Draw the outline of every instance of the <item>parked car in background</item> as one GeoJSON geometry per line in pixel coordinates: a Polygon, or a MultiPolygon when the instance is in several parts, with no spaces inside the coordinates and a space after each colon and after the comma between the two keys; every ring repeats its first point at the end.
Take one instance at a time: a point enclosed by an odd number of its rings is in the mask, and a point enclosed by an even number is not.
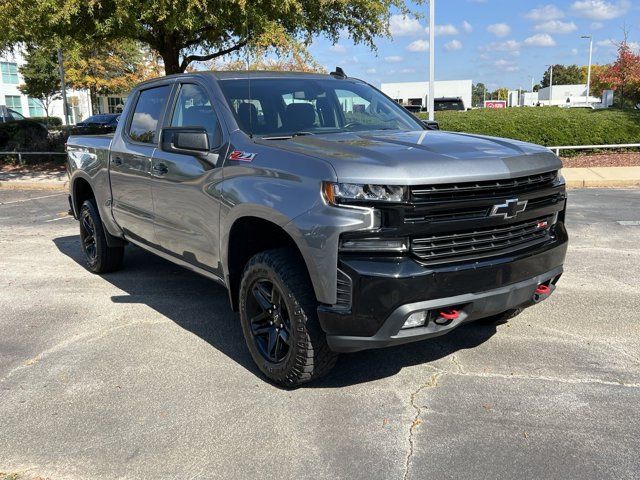
{"type": "Polygon", "coordinates": [[[465,111],[466,109],[462,98],[458,97],[443,97],[439,98],[434,98],[434,111],[465,111]]]}
{"type": "Polygon", "coordinates": [[[30,150],[46,149],[48,135],[48,131],[45,125],[39,122],[26,118],[18,112],[3,105],[0,105],[0,150],[23,150],[21,151],[30,150]]]}
{"type": "Polygon", "coordinates": [[[76,135],[81,134],[111,133],[115,132],[118,122],[120,118],[120,114],[98,114],[89,117],[82,121],[77,123],[71,132],[76,135]]]}

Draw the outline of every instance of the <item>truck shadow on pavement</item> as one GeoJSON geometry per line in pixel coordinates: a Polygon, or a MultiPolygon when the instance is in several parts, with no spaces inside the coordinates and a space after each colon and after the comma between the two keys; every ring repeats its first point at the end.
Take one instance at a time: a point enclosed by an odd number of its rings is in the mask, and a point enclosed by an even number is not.
{"type": "MultiPolygon", "coordinates": [[[[126,250],[123,270],[101,276],[101,278],[127,294],[110,297],[114,303],[134,303],[147,305],[186,330],[196,335],[258,377],[264,378],[253,362],[244,341],[237,314],[231,311],[226,290],[212,281],[134,246],[130,245],[126,250]]],[[[363,383],[392,376],[405,367],[432,362],[464,349],[473,348],[485,342],[496,333],[496,327],[470,324],[459,328],[449,335],[430,340],[389,348],[342,355],[333,371],[326,377],[308,385],[303,388],[335,388],[363,383]]],[[[84,259],[81,252],[79,236],[58,237],[53,240],[58,250],[84,268],[84,259]]]]}

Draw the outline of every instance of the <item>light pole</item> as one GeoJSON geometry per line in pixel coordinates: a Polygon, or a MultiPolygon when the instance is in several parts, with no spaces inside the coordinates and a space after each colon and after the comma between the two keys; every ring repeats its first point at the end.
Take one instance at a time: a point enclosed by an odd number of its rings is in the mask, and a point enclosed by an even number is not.
{"type": "Polygon", "coordinates": [[[434,103],[435,81],[435,0],[429,0],[429,75],[429,95],[428,102],[429,120],[434,122],[434,103]]]}
{"type": "Polygon", "coordinates": [[[552,106],[552,101],[553,95],[552,97],[553,89],[553,65],[548,65],[546,66],[550,68],[550,73],[549,92],[549,106],[552,106]]]}
{"type": "Polygon", "coordinates": [[[592,53],[593,39],[591,35],[584,35],[580,37],[583,39],[589,39],[589,54],[588,73],[586,93],[586,102],[589,106],[590,98],[590,83],[591,77],[592,57],[592,53]]]}
{"type": "Polygon", "coordinates": [[[59,67],[59,72],[61,83],[61,88],[62,92],[64,124],[69,126],[69,120],[67,100],[65,80],[65,74],[63,62],[63,56],[62,51],[59,47],[57,51],[57,56],[59,67]]]}

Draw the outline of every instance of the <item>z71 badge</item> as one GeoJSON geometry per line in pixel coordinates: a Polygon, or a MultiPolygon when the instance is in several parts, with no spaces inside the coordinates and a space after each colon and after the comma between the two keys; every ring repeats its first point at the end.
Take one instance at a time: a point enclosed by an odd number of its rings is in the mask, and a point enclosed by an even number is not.
{"type": "Polygon", "coordinates": [[[256,153],[253,153],[241,151],[236,150],[236,151],[231,152],[229,159],[231,160],[247,162],[252,162],[255,157],[256,157],[256,153]]]}

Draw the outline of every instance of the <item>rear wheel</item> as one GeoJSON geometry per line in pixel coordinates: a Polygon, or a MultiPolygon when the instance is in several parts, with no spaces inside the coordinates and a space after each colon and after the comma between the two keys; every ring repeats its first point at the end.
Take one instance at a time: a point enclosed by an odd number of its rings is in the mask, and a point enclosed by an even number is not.
{"type": "Polygon", "coordinates": [[[304,265],[295,255],[283,248],[259,253],[250,260],[244,271],[240,287],[240,315],[244,336],[253,359],[261,371],[269,378],[280,385],[293,387],[326,374],[334,365],[338,355],[327,346],[326,337],[319,324],[317,316],[317,302],[304,265]]]}
{"type": "Polygon", "coordinates": [[[105,273],[117,270],[121,267],[124,253],[124,247],[108,247],[105,233],[94,199],[84,201],[79,214],[81,247],[83,251],[87,267],[91,271],[95,273],[105,273]]]}

